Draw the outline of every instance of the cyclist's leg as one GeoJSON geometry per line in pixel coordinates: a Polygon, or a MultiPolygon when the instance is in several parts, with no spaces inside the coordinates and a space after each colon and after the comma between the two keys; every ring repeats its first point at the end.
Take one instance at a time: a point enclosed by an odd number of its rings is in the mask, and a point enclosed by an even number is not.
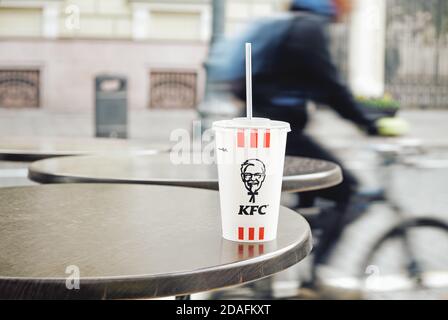
{"type": "Polygon", "coordinates": [[[356,190],[358,184],[357,180],[342,164],[335,156],[317,143],[312,138],[302,133],[301,135],[288,137],[289,151],[290,155],[309,157],[338,163],[342,169],[344,179],[342,183],[334,187],[322,190],[300,193],[301,207],[306,207],[313,204],[315,198],[320,197],[334,201],[336,207],[324,210],[326,211],[318,218],[323,222],[318,224],[322,227],[322,232],[318,245],[314,250],[314,264],[324,263],[334,245],[339,239],[345,226],[345,216],[350,199],[356,190]]]}
{"type": "Polygon", "coordinates": [[[325,225],[318,247],[315,250],[315,262],[320,263],[337,240],[342,232],[344,225],[344,216],[348,203],[358,184],[356,179],[342,164],[335,156],[317,143],[310,137],[302,132],[305,128],[308,118],[305,106],[286,107],[274,106],[265,106],[259,105],[254,115],[289,122],[292,130],[288,136],[286,150],[287,155],[308,157],[335,162],[341,166],[344,178],[343,182],[337,186],[323,190],[300,193],[300,207],[310,207],[314,205],[314,198],[319,197],[325,198],[335,202],[336,208],[333,212],[326,214],[328,221],[325,225]]]}
{"type": "Polygon", "coordinates": [[[287,154],[289,155],[307,157],[329,161],[336,163],[341,167],[343,175],[343,182],[336,186],[326,189],[301,193],[302,202],[300,206],[305,207],[313,201],[309,200],[319,197],[334,201],[339,209],[345,209],[351,197],[356,191],[358,186],[358,182],[354,175],[348,170],[345,167],[340,160],[329,151],[316,142],[310,137],[303,133],[297,134],[292,134],[288,136],[287,145],[287,154]]]}

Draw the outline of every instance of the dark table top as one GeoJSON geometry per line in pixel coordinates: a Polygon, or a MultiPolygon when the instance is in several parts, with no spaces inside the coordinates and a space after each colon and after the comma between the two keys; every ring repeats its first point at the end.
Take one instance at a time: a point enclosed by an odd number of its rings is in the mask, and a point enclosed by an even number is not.
{"type": "MultiPolygon", "coordinates": [[[[218,190],[218,181],[216,164],[182,164],[176,165],[171,162],[169,153],[164,154],[148,155],[98,156],[66,157],[42,160],[32,163],[29,168],[29,177],[34,181],[42,183],[97,182],[172,185],[213,189],[218,190]]],[[[286,157],[285,163],[283,183],[282,187],[283,191],[294,192],[314,190],[336,185],[342,181],[342,175],[339,166],[329,162],[297,157],[286,157]]]]}
{"type": "Polygon", "coordinates": [[[170,145],[166,144],[120,139],[98,138],[55,137],[0,137],[0,160],[19,161],[33,161],[47,158],[63,156],[113,153],[118,152],[123,153],[154,154],[160,152],[166,152],[170,150],[170,145]]]}
{"type": "Polygon", "coordinates": [[[218,192],[198,189],[167,186],[130,185],[122,184],[54,184],[52,185],[4,188],[0,190],[0,298],[118,298],[159,297],[185,294],[239,284],[264,277],[288,268],[303,259],[311,251],[311,237],[309,225],[299,214],[281,206],[277,240],[260,244],[231,242],[222,238],[221,233],[218,192]],[[75,275],[78,269],[80,276],[80,289],[66,289],[66,280],[75,275]]]}

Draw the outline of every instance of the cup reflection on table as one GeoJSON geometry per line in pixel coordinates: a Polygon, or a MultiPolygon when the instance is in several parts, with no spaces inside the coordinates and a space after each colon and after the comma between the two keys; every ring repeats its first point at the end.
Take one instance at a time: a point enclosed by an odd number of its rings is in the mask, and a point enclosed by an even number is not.
{"type": "Polygon", "coordinates": [[[277,247],[277,240],[267,242],[257,243],[246,243],[230,241],[223,238],[221,244],[221,259],[223,263],[227,263],[230,261],[235,261],[244,260],[257,257],[271,252],[275,251],[277,247]]]}

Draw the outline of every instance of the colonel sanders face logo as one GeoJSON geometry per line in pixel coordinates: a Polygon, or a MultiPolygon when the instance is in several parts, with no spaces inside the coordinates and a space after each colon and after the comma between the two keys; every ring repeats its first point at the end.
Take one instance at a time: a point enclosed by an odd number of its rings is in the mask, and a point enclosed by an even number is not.
{"type": "Polygon", "coordinates": [[[245,187],[247,190],[250,197],[249,202],[255,203],[255,195],[258,195],[258,191],[261,187],[265,179],[266,171],[265,166],[263,162],[257,159],[249,159],[244,162],[241,166],[241,177],[245,187]]]}

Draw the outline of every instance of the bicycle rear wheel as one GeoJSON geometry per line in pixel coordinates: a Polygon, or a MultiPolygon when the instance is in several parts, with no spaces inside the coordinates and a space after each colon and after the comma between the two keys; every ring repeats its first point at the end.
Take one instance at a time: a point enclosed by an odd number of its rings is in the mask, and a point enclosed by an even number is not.
{"type": "Polygon", "coordinates": [[[437,287],[447,287],[444,294],[448,293],[448,264],[445,262],[438,265],[435,263],[426,263],[438,259],[447,260],[439,254],[447,251],[438,249],[444,244],[448,249],[448,223],[440,219],[429,217],[417,217],[404,220],[392,227],[379,238],[367,253],[362,265],[361,277],[365,291],[378,291],[391,289],[397,291],[416,291],[416,288],[423,289],[429,289],[437,287]],[[382,256],[383,260],[400,260],[400,272],[393,274],[384,273],[383,267],[381,263],[377,263],[382,256]],[[416,232],[426,232],[425,238],[428,238],[427,234],[430,233],[438,237],[431,237],[438,240],[427,240],[423,247],[421,244],[416,251],[416,245],[423,241],[415,241],[415,245],[412,240],[417,236],[416,232]],[[395,246],[395,256],[385,252],[394,244],[402,244],[399,252],[395,246]],[[434,281],[438,277],[446,280],[434,281]],[[427,259],[429,255],[432,259],[427,259]],[[434,265],[438,268],[434,270],[434,265]],[[384,259],[385,255],[389,258],[384,259]],[[433,272],[437,272],[436,276],[433,272]]]}

